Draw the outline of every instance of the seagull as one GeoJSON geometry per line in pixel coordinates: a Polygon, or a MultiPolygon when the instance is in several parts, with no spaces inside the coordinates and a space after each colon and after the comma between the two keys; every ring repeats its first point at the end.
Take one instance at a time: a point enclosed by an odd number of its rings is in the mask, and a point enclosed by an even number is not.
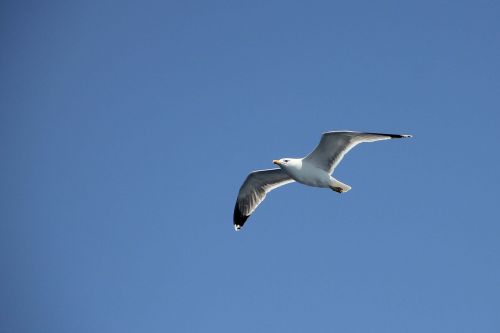
{"type": "Polygon", "coordinates": [[[331,175],[346,153],[360,143],[399,138],[410,138],[412,135],[396,134],[370,133],[350,131],[330,131],[322,134],[320,142],[310,154],[302,158],[283,158],[272,161],[280,168],[253,171],[249,174],[239,190],[234,210],[233,220],[235,231],[240,230],[250,216],[265,198],[267,193],[277,188],[290,183],[295,182],[314,187],[327,188],[339,193],[348,192],[352,187],[335,179],[331,175]]]}

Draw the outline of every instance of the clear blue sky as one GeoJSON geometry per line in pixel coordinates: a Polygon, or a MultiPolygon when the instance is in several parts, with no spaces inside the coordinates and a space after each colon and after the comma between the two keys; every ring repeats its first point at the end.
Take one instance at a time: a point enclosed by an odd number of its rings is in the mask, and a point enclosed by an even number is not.
{"type": "Polygon", "coordinates": [[[256,1],[3,1],[0,6],[0,332],[418,332],[500,332],[500,221],[498,211],[500,120],[500,5],[498,1],[372,1],[326,2],[256,1]],[[273,167],[272,158],[303,156],[313,149],[323,131],[341,129],[414,134],[414,139],[365,144],[350,152],[336,171],[336,177],[354,188],[346,194],[291,184],[270,194],[239,234],[232,228],[232,214],[237,191],[250,170],[273,167]]]}

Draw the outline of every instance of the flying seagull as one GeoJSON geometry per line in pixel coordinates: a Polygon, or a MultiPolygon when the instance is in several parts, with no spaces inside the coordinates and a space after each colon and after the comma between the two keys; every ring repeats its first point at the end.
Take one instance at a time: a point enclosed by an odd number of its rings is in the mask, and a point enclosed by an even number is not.
{"type": "Polygon", "coordinates": [[[360,143],[377,141],[398,138],[408,138],[412,135],[355,132],[351,131],[330,131],[322,134],[319,144],[310,154],[303,158],[284,158],[272,161],[280,168],[254,171],[249,174],[240,189],[236,201],[233,218],[235,230],[239,230],[265,197],[267,193],[279,187],[295,181],[310,186],[324,188],[329,188],[339,193],[347,192],[352,188],[348,185],[343,183],[332,177],[331,174],[347,152],[360,143]]]}

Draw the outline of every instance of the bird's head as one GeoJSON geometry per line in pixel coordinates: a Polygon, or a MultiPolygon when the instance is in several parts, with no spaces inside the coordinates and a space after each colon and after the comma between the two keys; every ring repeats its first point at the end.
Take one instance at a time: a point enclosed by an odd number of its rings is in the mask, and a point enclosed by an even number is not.
{"type": "Polygon", "coordinates": [[[282,168],[286,168],[288,166],[292,165],[294,160],[295,159],[289,158],[284,158],[277,160],[273,160],[273,163],[277,165],[282,168]]]}

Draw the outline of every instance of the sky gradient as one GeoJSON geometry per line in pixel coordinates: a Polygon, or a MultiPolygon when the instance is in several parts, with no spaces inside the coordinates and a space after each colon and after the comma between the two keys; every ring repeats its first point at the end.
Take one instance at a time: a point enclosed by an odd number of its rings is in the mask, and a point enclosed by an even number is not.
{"type": "Polygon", "coordinates": [[[498,208],[500,121],[500,3],[496,1],[352,1],[348,2],[232,1],[3,1],[0,7],[0,230],[0,332],[416,332],[500,332],[500,228],[498,208]],[[292,184],[272,192],[238,233],[231,226],[236,193],[249,171],[273,167],[272,159],[304,156],[316,146],[322,132],[337,129],[413,134],[412,139],[362,144],[350,152],[335,171],[335,177],[353,188],[344,194],[292,184]]]}

